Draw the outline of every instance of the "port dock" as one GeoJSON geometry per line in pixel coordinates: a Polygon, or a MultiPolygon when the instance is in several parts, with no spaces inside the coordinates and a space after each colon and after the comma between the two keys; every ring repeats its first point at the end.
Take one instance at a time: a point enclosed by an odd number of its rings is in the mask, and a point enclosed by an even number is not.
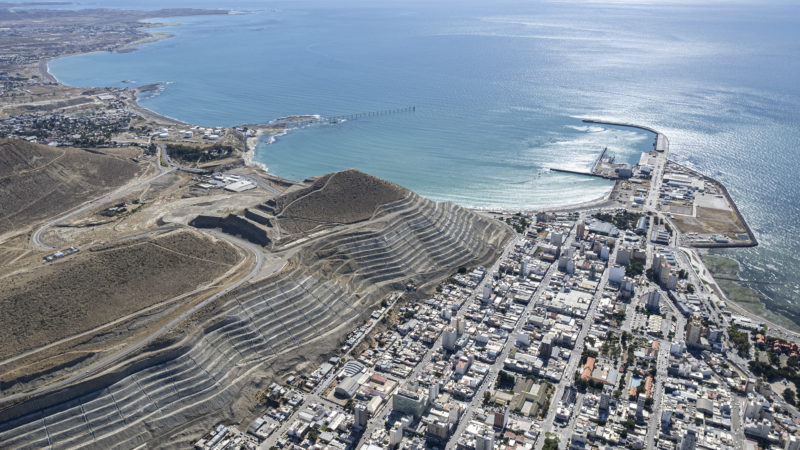
{"type": "Polygon", "coordinates": [[[650,132],[656,134],[656,139],[654,143],[654,149],[659,152],[668,152],[669,148],[669,141],[664,134],[652,128],[646,126],[622,122],[605,121],[593,119],[583,119],[582,122],[585,123],[617,126],[634,128],[650,132]]]}
{"type": "MultiPolygon", "coordinates": [[[[605,147],[593,164],[591,171],[586,171],[558,168],[549,168],[550,171],[564,173],[596,177],[614,180],[618,178],[617,176],[612,176],[604,171],[600,170],[604,163],[604,158],[609,148],[605,147]]],[[[610,157],[610,164],[613,164],[613,157],[610,157]]]]}

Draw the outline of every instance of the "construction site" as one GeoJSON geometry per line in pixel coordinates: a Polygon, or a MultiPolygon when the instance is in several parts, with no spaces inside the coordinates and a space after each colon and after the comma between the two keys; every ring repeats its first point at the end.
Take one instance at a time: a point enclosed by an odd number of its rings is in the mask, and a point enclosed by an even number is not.
{"type": "Polygon", "coordinates": [[[394,292],[426,292],[461,267],[472,267],[493,262],[514,231],[504,224],[454,205],[429,201],[401,187],[351,169],[294,183],[241,165],[225,177],[255,185],[246,191],[200,188],[199,176],[141,157],[141,148],[83,151],[9,140],[0,143],[0,158],[4,158],[0,182],[4,200],[0,278],[6,287],[0,297],[4,346],[0,355],[0,447],[135,447],[143,445],[182,446],[219,420],[244,424],[256,414],[256,394],[281,375],[305,373],[338,351],[344,338],[394,292]],[[65,248],[75,249],[55,258],[45,259],[65,248]],[[25,189],[25,182],[34,183],[40,189],[25,189]]]}

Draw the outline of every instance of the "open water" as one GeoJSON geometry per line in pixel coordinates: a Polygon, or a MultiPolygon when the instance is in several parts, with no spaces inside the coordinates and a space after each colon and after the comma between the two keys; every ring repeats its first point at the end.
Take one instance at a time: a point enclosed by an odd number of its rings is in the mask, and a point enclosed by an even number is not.
{"type": "Polygon", "coordinates": [[[416,112],[361,118],[336,125],[304,128],[258,146],[256,158],[275,174],[296,180],[351,166],[404,185],[430,198],[479,207],[546,207],[592,200],[606,193],[612,184],[604,180],[549,172],[548,167],[588,169],[604,146],[620,160],[635,162],[640,152],[651,148],[653,134],[630,129],[582,124],[583,117],[638,123],[662,130],[671,140],[671,158],[723,181],[761,242],[758,248],[725,252],[741,262],[741,276],[762,293],[767,309],[799,322],[800,210],[798,179],[800,153],[800,10],[794,2],[689,2],[585,1],[581,2],[373,1],[214,2],[173,0],[147,0],[97,5],[148,9],[168,6],[221,7],[253,11],[249,14],[177,19],[184,25],[162,29],[177,34],[174,38],[145,45],[137,52],[121,54],[99,53],[52,61],[51,72],[65,83],[82,86],[124,86],[162,81],[170,83],[159,94],[142,100],[143,105],[165,115],[201,125],[231,125],[266,122],[277,117],[298,114],[340,115],[416,105],[416,112]]]}

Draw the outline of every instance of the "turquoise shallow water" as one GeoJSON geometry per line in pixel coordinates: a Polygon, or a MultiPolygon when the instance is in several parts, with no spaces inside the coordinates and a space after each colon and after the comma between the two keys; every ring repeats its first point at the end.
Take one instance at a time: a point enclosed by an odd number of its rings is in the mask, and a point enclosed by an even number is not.
{"type": "MultiPolygon", "coordinates": [[[[182,26],[169,28],[177,37],[147,45],[135,53],[81,55],[51,62],[51,71],[65,83],[84,86],[123,85],[122,80],[170,82],[161,94],[141,101],[145,107],[186,121],[210,126],[261,122],[292,114],[338,115],[416,105],[416,112],[359,119],[338,125],[300,129],[258,148],[256,158],[275,173],[295,180],[352,166],[396,182],[436,200],[450,200],[469,206],[541,207],[596,199],[611,187],[603,180],[547,172],[548,167],[588,168],[605,145],[620,159],[633,161],[652,144],[651,134],[624,128],[583,126],[580,116],[646,124],[664,131],[672,141],[672,158],[724,181],[762,244],[758,248],[729,252],[742,262],[742,277],[773,282],[757,285],[768,308],[800,321],[797,310],[800,212],[796,174],[800,164],[800,87],[800,10],[790,2],[721,2],[708,7],[679,3],[653,5],[630,2],[356,2],[303,1],[275,3],[232,2],[224,7],[255,11],[249,15],[181,18],[182,26]]],[[[166,6],[218,7],[206,1],[187,3],[176,0],[166,6]]],[[[155,8],[166,4],[147,1],[113,6],[155,8]]]]}

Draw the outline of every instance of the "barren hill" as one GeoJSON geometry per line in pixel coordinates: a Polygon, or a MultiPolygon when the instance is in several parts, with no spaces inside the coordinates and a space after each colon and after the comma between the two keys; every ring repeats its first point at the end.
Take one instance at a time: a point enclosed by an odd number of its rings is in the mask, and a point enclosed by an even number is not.
{"type": "Polygon", "coordinates": [[[188,230],[166,234],[152,239],[145,238],[113,246],[88,249],[59,263],[49,265],[1,279],[4,287],[0,292],[0,309],[4,312],[0,317],[0,359],[105,323],[153,304],[187,292],[204,282],[212,280],[225,272],[241,258],[236,249],[224,241],[213,241],[188,230]]]}
{"type": "Polygon", "coordinates": [[[79,205],[88,198],[96,197],[126,183],[145,169],[130,159],[96,151],[91,152],[79,149],[43,146],[20,140],[0,139],[0,214],[0,235],[18,228],[24,228],[34,222],[79,205]]]}
{"type": "Polygon", "coordinates": [[[353,169],[348,169],[308,180],[303,184],[292,189],[275,199],[274,214],[279,220],[282,231],[292,234],[312,232],[323,227],[335,224],[349,224],[369,219],[380,205],[401,199],[409,193],[406,189],[389,182],[353,169]]]}
{"type": "Polygon", "coordinates": [[[287,248],[263,251],[289,260],[284,269],[259,281],[241,287],[210,304],[112,370],[63,389],[0,408],[0,447],[45,446],[49,439],[67,446],[86,446],[92,448],[186,445],[197,438],[196,432],[221,421],[247,422],[256,414],[255,393],[279,375],[304,363],[317,363],[339,350],[342,339],[393,291],[406,289],[409,284],[428,290],[462,266],[486,265],[496,259],[512,233],[505,225],[452,204],[432,202],[398,186],[355,171],[344,171],[307,181],[252,214],[223,217],[201,216],[206,228],[220,225],[224,232],[252,237],[256,228],[273,234],[272,224],[318,222],[312,229],[298,224],[295,237],[304,236],[287,248]],[[46,416],[47,431],[39,425],[46,416]]]}

